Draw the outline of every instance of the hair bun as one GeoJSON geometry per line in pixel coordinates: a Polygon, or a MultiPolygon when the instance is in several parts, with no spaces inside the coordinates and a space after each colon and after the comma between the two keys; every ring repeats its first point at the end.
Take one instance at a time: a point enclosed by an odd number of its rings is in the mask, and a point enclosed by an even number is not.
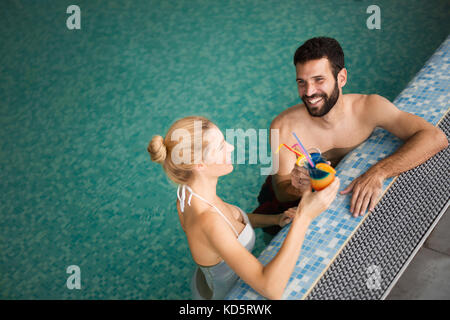
{"type": "Polygon", "coordinates": [[[159,163],[163,163],[166,158],[167,152],[166,146],[165,146],[163,137],[159,135],[153,137],[149,144],[147,149],[150,155],[152,161],[159,163]]]}

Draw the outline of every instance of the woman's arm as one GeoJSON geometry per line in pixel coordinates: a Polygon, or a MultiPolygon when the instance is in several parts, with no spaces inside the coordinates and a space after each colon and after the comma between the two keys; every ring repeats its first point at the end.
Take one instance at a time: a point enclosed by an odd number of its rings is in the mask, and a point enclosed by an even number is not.
{"type": "Polygon", "coordinates": [[[296,263],[303,243],[306,232],[312,220],[328,207],[335,198],[339,184],[339,180],[337,177],[332,184],[323,190],[312,194],[311,191],[305,193],[295,215],[290,229],[279,251],[273,259],[264,267],[237,239],[235,235],[227,224],[223,223],[222,218],[216,214],[206,215],[202,223],[202,229],[206,236],[210,244],[227,264],[232,268],[241,279],[262,295],[270,299],[281,299],[282,295],[296,263]]]}
{"type": "Polygon", "coordinates": [[[210,214],[204,223],[203,229],[210,243],[222,258],[236,273],[239,277],[259,293],[264,296],[270,299],[280,299],[289,279],[299,255],[306,231],[311,221],[306,215],[299,214],[293,220],[292,225],[284,242],[276,256],[264,267],[238,240],[228,225],[224,223],[218,215],[210,214]]]}
{"type": "Polygon", "coordinates": [[[269,294],[266,298],[273,299],[281,299],[283,293],[297,261],[301,250],[306,232],[312,220],[305,215],[299,215],[295,216],[290,229],[280,249],[276,255],[263,269],[263,274],[265,283],[265,287],[269,290],[269,294]]]}

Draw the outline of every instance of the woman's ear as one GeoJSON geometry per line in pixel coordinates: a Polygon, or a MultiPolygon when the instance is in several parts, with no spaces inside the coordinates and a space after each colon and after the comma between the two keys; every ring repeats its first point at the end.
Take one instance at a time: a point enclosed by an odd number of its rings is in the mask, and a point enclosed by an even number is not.
{"type": "Polygon", "coordinates": [[[194,170],[197,171],[199,171],[200,172],[205,170],[206,169],[206,165],[203,163],[198,163],[200,164],[195,164],[194,166],[194,170]]]}

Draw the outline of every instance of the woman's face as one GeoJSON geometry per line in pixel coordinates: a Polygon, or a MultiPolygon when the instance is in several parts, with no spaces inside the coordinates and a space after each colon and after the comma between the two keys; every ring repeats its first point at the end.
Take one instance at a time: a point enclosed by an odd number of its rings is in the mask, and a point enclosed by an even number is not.
{"type": "Polygon", "coordinates": [[[234,146],[226,142],[224,137],[222,133],[218,128],[214,126],[205,133],[204,138],[209,142],[203,153],[204,164],[206,165],[205,172],[213,176],[222,176],[232,172],[233,168],[231,157],[231,153],[234,151],[234,146]]]}

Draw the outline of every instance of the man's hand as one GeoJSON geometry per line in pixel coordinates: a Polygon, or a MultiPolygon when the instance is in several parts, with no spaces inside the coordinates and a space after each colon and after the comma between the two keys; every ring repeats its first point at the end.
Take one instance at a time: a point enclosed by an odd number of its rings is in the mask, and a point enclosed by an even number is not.
{"type": "Polygon", "coordinates": [[[353,180],[347,187],[347,188],[340,192],[340,194],[346,194],[352,191],[353,193],[351,203],[350,211],[353,215],[353,217],[361,216],[365,214],[368,207],[370,211],[373,211],[380,195],[382,191],[383,182],[385,178],[380,172],[373,167],[365,173],[359,177],[353,180]]]}
{"type": "MultiPolygon", "coordinates": [[[[293,186],[300,191],[300,195],[302,195],[306,190],[310,190],[311,188],[311,183],[309,174],[308,169],[302,166],[295,165],[293,170],[291,172],[291,182],[292,186],[293,186]]],[[[327,161],[326,163],[331,166],[331,162],[327,161]]]]}
{"type": "Polygon", "coordinates": [[[307,190],[311,189],[310,177],[308,171],[305,167],[296,165],[295,164],[294,168],[291,173],[291,185],[300,191],[300,196],[307,190]]]}

